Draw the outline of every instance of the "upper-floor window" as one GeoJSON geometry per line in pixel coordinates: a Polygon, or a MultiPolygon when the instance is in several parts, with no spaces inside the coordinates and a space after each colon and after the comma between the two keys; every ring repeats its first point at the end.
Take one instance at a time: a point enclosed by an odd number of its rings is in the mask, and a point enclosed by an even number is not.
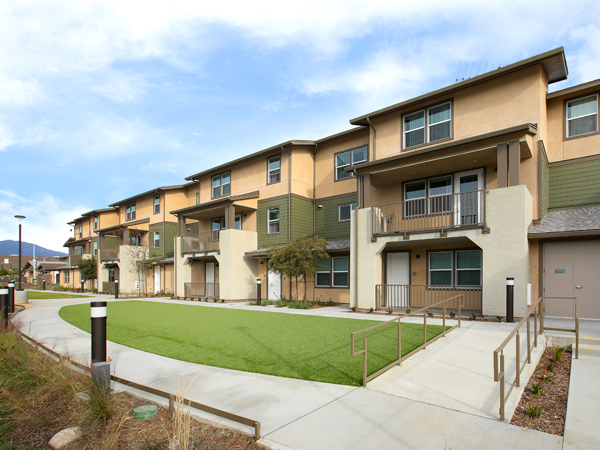
{"type": "Polygon", "coordinates": [[[136,216],[136,204],[135,202],[126,205],[126,221],[133,220],[135,220],[136,216]]]}
{"type": "Polygon", "coordinates": [[[357,203],[351,203],[353,204],[340,205],[338,208],[338,221],[341,222],[345,221],[349,221],[351,217],[351,211],[355,210],[357,206],[357,203]]]}
{"type": "Polygon", "coordinates": [[[154,198],[154,214],[156,214],[160,213],[160,195],[155,195],[154,198]]]}
{"type": "Polygon", "coordinates": [[[154,248],[160,248],[160,232],[158,231],[154,231],[154,248]]]}
{"type": "Polygon", "coordinates": [[[268,159],[268,184],[279,183],[280,181],[281,157],[282,156],[278,155],[268,159]]]}
{"type": "Polygon", "coordinates": [[[212,176],[212,198],[215,198],[228,195],[231,193],[231,187],[230,172],[226,172],[219,175],[212,176]]]}
{"type": "Polygon", "coordinates": [[[93,228],[94,230],[98,229],[98,216],[94,216],[93,219],[93,228]]]}
{"type": "Polygon", "coordinates": [[[352,177],[351,173],[345,171],[345,168],[354,165],[367,161],[367,146],[358,148],[339,153],[335,155],[336,172],[335,179],[340,180],[346,179],[352,177]]]}
{"type": "Polygon", "coordinates": [[[80,240],[82,237],[82,227],[81,224],[78,228],[78,236],[80,240]]]}
{"type": "Polygon", "coordinates": [[[403,126],[404,148],[408,148],[448,138],[452,136],[451,103],[449,102],[443,104],[431,107],[430,108],[403,116],[403,126]]]}
{"type": "Polygon", "coordinates": [[[99,242],[95,241],[93,243],[93,253],[96,257],[98,254],[98,243],[99,242]]]}
{"type": "Polygon", "coordinates": [[[196,205],[199,205],[200,203],[200,195],[198,191],[196,194],[196,205]]]}
{"type": "Polygon", "coordinates": [[[567,137],[572,137],[590,133],[598,132],[598,95],[593,95],[587,97],[567,102],[567,137]]]}
{"type": "Polygon", "coordinates": [[[268,227],[267,234],[275,234],[280,232],[280,212],[278,207],[276,208],[272,208],[268,209],[268,227]]]}

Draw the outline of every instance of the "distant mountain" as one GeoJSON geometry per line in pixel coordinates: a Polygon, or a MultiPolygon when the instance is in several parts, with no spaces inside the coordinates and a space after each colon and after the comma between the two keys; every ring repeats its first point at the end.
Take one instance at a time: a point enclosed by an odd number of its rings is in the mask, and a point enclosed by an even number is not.
{"type": "MultiPolygon", "coordinates": [[[[19,250],[19,242],[11,240],[4,240],[0,242],[0,255],[14,255],[18,254],[19,250]]],[[[46,249],[46,248],[36,245],[35,250],[36,257],[66,256],[67,253],[46,249]]],[[[22,256],[33,256],[33,248],[34,244],[22,241],[22,256]]]]}

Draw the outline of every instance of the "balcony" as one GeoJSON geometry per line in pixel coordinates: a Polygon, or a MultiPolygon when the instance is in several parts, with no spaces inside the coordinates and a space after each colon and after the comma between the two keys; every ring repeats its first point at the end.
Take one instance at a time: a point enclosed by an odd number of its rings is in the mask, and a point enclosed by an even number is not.
{"type": "Polygon", "coordinates": [[[485,211],[486,190],[474,191],[407,200],[400,202],[381,205],[372,207],[372,236],[381,236],[436,231],[441,231],[470,228],[486,228],[485,211]]]}
{"type": "MultiPolygon", "coordinates": [[[[466,286],[466,285],[439,286],[425,285],[398,285],[380,284],[376,286],[376,309],[381,310],[386,310],[391,309],[405,311],[411,309],[419,309],[427,306],[458,295],[463,293],[463,297],[461,301],[463,313],[482,313],[482,289],[481,285],[466,286]]],[[[459,298],[450,302],[446,307],[451,311],[458,312],[459,298]]]]}
{"type": "Polygon", "coordinates": [[[215,231],[211,232],[207,232],[182,236],[181,247],[181,255],[193,253],[217,251],[219,250],[219,231],[215,231]]]}
{"type": "Polygon", "coordinates": [[[100,252],[100,260],[101,262],[110,261],[119,261],[119,253],[120,247],[118,246],[112,246],[114,247],[110,247],[102,248],[100,252]]]}
{"type": "Polygon", "coordinates": [[[219,283],[184,283],[184,296],[187,298],[212,299],[219,299],[219,283]]]}
{"type": "Polygon", "coordinates": [[[70,255],[69,258],[69,266],[72,267],[76,267],[80,263],[83,258],[83,255],[79,254],[81,255],[70,255]]]}

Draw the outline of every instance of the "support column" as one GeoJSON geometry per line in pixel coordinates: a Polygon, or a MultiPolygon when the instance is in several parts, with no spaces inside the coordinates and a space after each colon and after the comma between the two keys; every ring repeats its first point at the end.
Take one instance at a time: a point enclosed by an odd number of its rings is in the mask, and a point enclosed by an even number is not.
{"type": "Polygon", "coordinates": [[[509,165],[508,170],[508,186],[516,186],[520,184],[520,145],[518,141],[508,143],[508,161],[509,165]]]}
{"type": "Polygon", "coordinates": [[[499,144],[497,147],[497,172],[498,188],[508,187],[508,148],[507,144],[499,144]]]}
{"type": "Polygon", "coordinates": [[[180,236],[184,236],[186,233],[186,228],[185,217],[183,216],[178,216],[178,235],[180,236]]]}

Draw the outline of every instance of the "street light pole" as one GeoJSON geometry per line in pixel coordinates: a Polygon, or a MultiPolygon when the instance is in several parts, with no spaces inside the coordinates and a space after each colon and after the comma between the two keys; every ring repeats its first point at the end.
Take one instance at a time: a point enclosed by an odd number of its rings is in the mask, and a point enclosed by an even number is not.
{"type": "Polygon", "coordinates": [[[22,221],[27,217],[20,215],[16,215],[14,216],[19,222],[19,255],[18,259],[19,269],[19,286],[18,290],[22,291],[22,264],[21,260],[22,254],[22,242],[21,233],[22,221]]]}

